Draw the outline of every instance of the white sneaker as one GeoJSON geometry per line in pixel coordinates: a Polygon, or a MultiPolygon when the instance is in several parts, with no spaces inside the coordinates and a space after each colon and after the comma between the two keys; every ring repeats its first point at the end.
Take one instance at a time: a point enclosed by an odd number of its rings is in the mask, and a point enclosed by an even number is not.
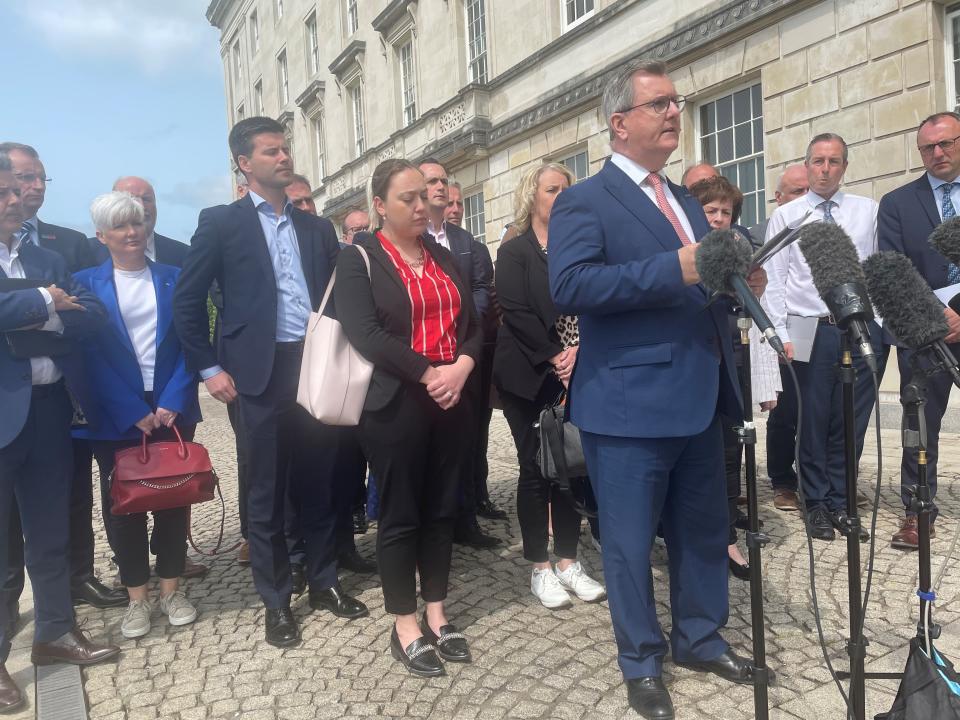
{"type": "Polygon", "coordinates": [[[170,625],[177,626],[187,625],[195,621],[197,614],[197,610],[190,602],[181,590],[177,590],[166,596],[161,596],[159,604],[161,610],[168,618],[170,625]]]}
{"type": "Polygon", "coordinates": [[[557,609],[570,606],[572,602],[554,572],[552,568],[533,568],[531,582],[531,591],[544,606],[550,609],[557,609]]]}
{"type": "Polygon", "coordinates": [[[151,617],[152,607],[148,600],[131,600],[128,607],[121,624],[121,632],[124,637],[130,639],[138,638],[148,634],[151,628],[151,617]]]}
{"type": "Polygon", "coordinates": [[[564,589],[573,593],[581,600],[587,602],[597,602],[606,598],[606,591],[603,585],[586,575],[579,561],[572,563],[565,571],[560,571],[558,566],[556,574],[557,579],[564,589]]]}

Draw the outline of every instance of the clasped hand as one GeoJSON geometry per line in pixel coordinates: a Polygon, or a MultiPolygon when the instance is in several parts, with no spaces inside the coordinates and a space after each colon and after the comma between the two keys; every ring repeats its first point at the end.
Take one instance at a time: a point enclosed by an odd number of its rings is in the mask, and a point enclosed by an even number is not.
{"type": "Polygon", "coordinates": [[[172,427],[177,417],[178,413],[164,408],[158,408],[155,412],[149,413],[136,423],[135,426],[148,436],[152,434],[152,431],[161,427],[172,427]]]}
{"type": "Polygon", "coordinates": [[[577,354],[578,346],[573,346],[564,350],[552,358],[551,361],[558,379],[561,381],[565,388],[568,387],[569,382],[575,363],[577,354]]]}
{"type": "Polygon", "coordinates": [[[430,397],[444,410],[448,410],[459,403],[463,387],[474,365],[474,361],[466,356],[462,356],[454,363],[449,365],[431,366],[424,373],[420,380],[425,386],[430,397]]]}

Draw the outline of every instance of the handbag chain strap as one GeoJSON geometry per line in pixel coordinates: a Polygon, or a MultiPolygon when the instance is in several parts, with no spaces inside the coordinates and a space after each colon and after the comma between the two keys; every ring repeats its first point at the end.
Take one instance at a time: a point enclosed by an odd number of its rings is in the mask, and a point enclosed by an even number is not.
{"type": "Polygon", "coordinates": [[[178,488],[190,481],[196,474],[191,473],[175,483],[167,484],[153,483],[143,480],[138,480],[137,483],[142,486],[156,490],[166,490],[178,488]]]}

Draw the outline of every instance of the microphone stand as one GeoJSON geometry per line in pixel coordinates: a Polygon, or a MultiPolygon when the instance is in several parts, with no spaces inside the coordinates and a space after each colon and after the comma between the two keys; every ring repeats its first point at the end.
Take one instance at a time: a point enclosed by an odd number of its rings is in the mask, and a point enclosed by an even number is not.
{"type": "Polygon", "coordinates": [[[745,309],[740,307],[737,324],[740,331],[740,340],[742,351],[742,369],[741,384],[744,420],[742,426],[735,427],[739,442],[744,448],[744,461],[748,507],[748,528],[746,536],[750,574],[751,624],[753,651],[753,677],[755,716],[756,720],[769,720],[768,688],[772,679],[772,672],[766,667],[765,633],[762,577],[761,548],[769,542],[769,537],[759,529],[755,448],[757,437],[753,420],[750,348],[749,330],[753,322],[745,309]]]}

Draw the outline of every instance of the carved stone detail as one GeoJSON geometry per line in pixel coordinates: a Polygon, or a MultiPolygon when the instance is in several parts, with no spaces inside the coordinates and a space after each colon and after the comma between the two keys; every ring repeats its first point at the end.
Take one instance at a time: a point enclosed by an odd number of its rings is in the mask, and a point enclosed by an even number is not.
{"type": "Polygon", "coordinates": [[[438,124],[440,135],[444,134],[462,125],[466,119],[466,112],[465,103],[460,102],[442,114],[439,119],[438,124]]]}

